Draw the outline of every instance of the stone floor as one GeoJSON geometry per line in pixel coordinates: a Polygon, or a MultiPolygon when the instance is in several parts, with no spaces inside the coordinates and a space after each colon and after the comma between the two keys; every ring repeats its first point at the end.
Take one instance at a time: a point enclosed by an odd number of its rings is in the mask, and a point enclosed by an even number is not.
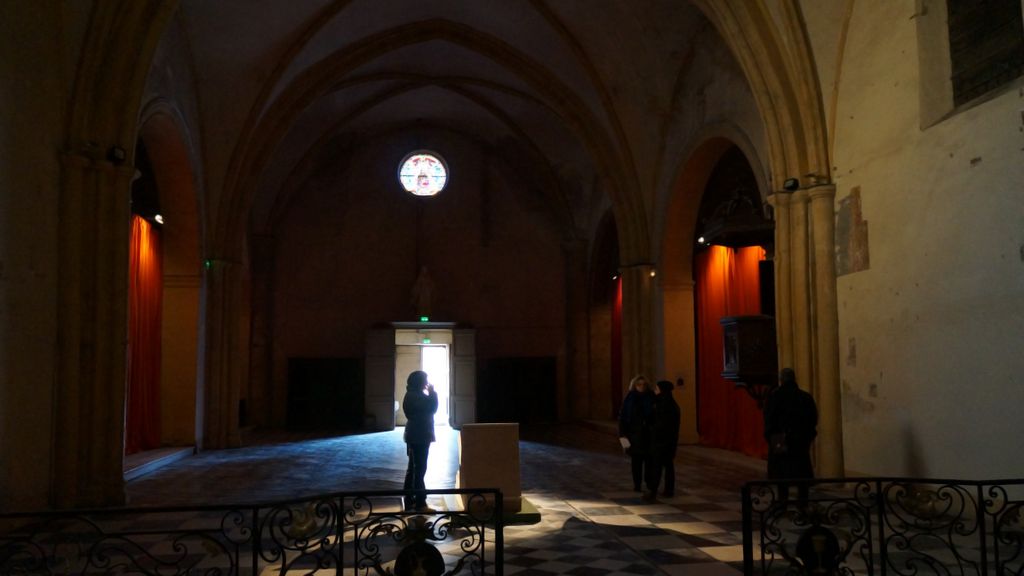
{"type": "MultiPolygon", "coordinates": [[[[740,488],[745,481],[764,477],[764,461],[707,448],[683,446],[677,459],[677,495],[646,503],[632,490],[628,461],[620,452],[613,430],[605,422],[581,426],[549,426],[522,430],[520,450],[523,494],[541,511],[540,524],[505,528],[504,575],[530,576],[569,574],[576,576],[683,574],[694,576],[741,573],[741,541],[740,488]]],[[[190,505],[271,501],[338,491],[401,489],[406,460],[400,429],[390,432],[323,438],[305,438],[295,435],[250,437],[245,448],[205,452],[173,463],[126,484],[130,506],[190,505]]],[[[454,488],[458,461],[458,432],[446,427],[438,427],[438,441],[430,451],[427,488],[454,488]]],[[[437,497],[429,503],[438,509],[446,503],[437,497]]]]}

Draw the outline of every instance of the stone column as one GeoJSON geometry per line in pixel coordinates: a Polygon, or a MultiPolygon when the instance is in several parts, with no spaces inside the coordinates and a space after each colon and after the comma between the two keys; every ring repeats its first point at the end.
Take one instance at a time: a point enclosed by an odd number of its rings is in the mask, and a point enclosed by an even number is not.
{"type": "Polygon", "coordinates": [[[791,307],[790,323],[792,331],[792,368],[796,371],[798,384],[809,392],[814,380],[813,359],[813,349],[814,343],[811,332],[811,280],[808,217],[808,196],[806,190],[798,190],[791,195],[790,206],[790,225],[789,272],[791,307]]]}
{"type": "Polygon", "coordinates": [[[815,303],[814,328],[816,344],[816,400],[819,410],[819,436],[817,440],[817,459],[818,475],[825,477],[840,477],[844,475],[841,396],[838,363],[838,322],[835,259],[835,210],[834,206],[835,190],[834,184],[814,186],[810,191],[814,252],[814,295],[815,303]]]}
{"type": "Polygon", "coordinates": [[[123,470],[128,304],[128,269],[130,234],[130,185],[134,169],[77,153],[63,156],[65,180],[59,207],[58,360],[55,405],[55,436],[52,484],[53,504],[57,508],[119,505],[124,501],[123,470]]]}
{"type": "Polygon", "coordinates": [[[243,271],[241,263],[235,258],[208,258],[205,268],[204,321],[204,333],[202,373],[204,377],[198,392],[199,400],[202,404],[201,448],[222,448],[237,447],[240,443],[238,420],[238,407],[242,359],[248,355],[240,341],[240,329],[239,320],[241,316],[243,271]]]}
{"type": "Polygon", "coordinates": [[[275,244],[273,236],[263,235],[253,235],[250,239],[252,276],[252,312],[250,352],[250,362],[247,411],[250,425],[267,427],[277,423],[272,419],[271,406],[285,403],[286,391],[276,392],[273,374],[273,289],[275,244]]]}
{"type": "Polygon", "coordinates": [[[592,418],[589,389],[588,326],[587,243],[579,239],[570,239],[563,243],[565,263],[566,317],[566,384],[558,395],[559,419],[581,419],[592,418]]]}
{"type": "Polygon", "coordinates": [[[635,374],[642,373],[649,379],[654,379],[654,353],[652,329],[652,299],[654,279],[651,274],[655,267],[650,263],[625,264],[620,269],[622,277],[622,364],[624,372],[621,376],[620,394],[625,394],[629,380],[635,374]]]}
{"type": "Polygon", "coordinates": [[[793,354],[792,301],[790,270],[791,253],[790,214],[790,192],[778,191],[768,198],[774,208],[775,224],[775,236],[774,259],[776,288],[775,292],[776,306],[775,312],[776,320],[778,357],[780,367],[792,366],[794,362],[793,354]]]}

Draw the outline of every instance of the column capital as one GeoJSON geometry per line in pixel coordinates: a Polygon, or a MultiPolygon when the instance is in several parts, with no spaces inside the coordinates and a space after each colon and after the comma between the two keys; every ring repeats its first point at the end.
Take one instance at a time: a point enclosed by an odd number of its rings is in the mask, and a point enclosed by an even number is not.
{"type": "Polygon", "coordinates": [[[790,203],[793,192],[785,190],[777,190],[767,196],[767,203],[774,207],[785,207],[790,203]]]}
{"type": "Polygon", "coordinates": [[[71,169],[76,169],[84,172],[91,170],[101,172],[117,174],[121,176],[134,176],[135,170],[134,166],[126,163],[114,163],[110,161],[93,154],[81,151],[66,150],[60,153],[61,162],[64,167],[71,169]]]}
{"type": "Polygon", "coordinates": [[[836,187],[834,183],[830,183],[826,184],[822,184],[807,188],[807,193],[812,201],[825,198],[832,200],[836,194],[836,187]]]}

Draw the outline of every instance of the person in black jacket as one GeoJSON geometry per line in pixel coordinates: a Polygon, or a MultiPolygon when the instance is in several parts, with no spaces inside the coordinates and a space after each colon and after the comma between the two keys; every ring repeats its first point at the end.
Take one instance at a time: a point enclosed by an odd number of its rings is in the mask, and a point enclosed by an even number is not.
{"type": "MultiPolygon", "coordinates": [[[[790,367],[780,370],[780,386],[769,395],[764,407],[765,437],[769,445],[769,452],[767,473],[769,479],[809,479],[814,477],[810,453],[811,444],[815,438],[818,414],[815,402],[812,396],[798,387],[794,372],[790,367]]],[[[779,502],[788,501],[789,482],[779,482],[779,502]]],[[[806,503],[810,485],[802,484],[799,488],[800,503],[806,503]]]]}
{"type": "Polygon", "coordinates": [[[629,389],[623,401],[619,418],[619,433],[620,439],[624,439],[624,446],[631,459],[631,467],[634,490],[640,492],[642,488],[644,467],[649,454],[650,442],[650,429],[654,396],[648,385],[647,379],[641,375],[637,375],[631,380],[629,389]]]}
{"type": "Polygon", "coordinates": [[[438,408],[438,396],[429,382],[427,374],[422,371],[413,371],[407,379],[407,389],[403,402],[403,410],[408,421],[404,433],[404,439],[407,445],[408,464],[403,489],[421,491],[412,496],[406,496],[404,504],[405,510],[413,510],[423,513],[431,513],[435,511],[426,505],[425,479],[430,444],[435,441],[434,426],[434,416],[438,408]]]}
{"type": "Polygon", "coordinates": [[[675,478],[674,460],[677,452],[681,417],[679,407],[672,394],[674,386],[669,380],[657,381],[653,409],[653,418],[649,464],[647,474],[647,486],[649,492],[644,496],[648,499],[655,499],[663,470],[665,475],[664,496],[669,497],[674,496],[675,478]]]}

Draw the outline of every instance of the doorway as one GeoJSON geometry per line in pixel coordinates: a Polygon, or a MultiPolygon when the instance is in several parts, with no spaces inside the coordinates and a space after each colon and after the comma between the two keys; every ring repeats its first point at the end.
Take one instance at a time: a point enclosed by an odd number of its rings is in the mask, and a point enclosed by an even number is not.
{"type": "Polygon", "coordinates": [[[406,390],[407,377],[414,371],[421,370],[428,374],[428,381],[433,385],[438,397],[438,410],[434,418],[435,425],[450,425],[451,408],[451,371],[452,329],[432,329],[404,330],[400,329],[395,331],[395,425],[405,425],[407,421],[401,406],[406,390]]]}

